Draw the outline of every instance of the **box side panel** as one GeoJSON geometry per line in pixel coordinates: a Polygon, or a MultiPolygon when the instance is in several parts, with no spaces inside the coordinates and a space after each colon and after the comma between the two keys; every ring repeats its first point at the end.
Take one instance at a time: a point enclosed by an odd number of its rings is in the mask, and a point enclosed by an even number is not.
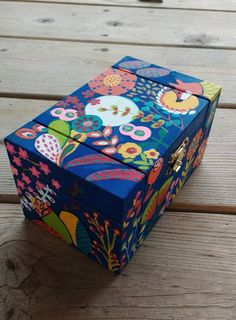
{"type": "Polygon", "coordinates": [[[30,220],[36,225],[52,234],[58,238],[75,247],[82,253],[97,261],[110,271],[117,273],[121,272],[121,240],[122,226],[110,219],[104,216],[99,212],[91,209],[80,202],[58,190],[56,187],[40,177],[40,179],[36,179],[28,174],[24,169],[19,168],[13,170],[15,182],[16,183],[22,209],[26,218],[30,220]]]}
{"type": "MultiPolygon", "coordinates": [[[[132,204],[133,199],[140,188],[144,193],[145,183],[145,178],[144,174],[125,166],[121,163],[114,160],[72,140],[63,136],[33,122],[30,122],[6,138],[5,141],[13,171],[22,168],[27,175],[33,176],[38,179],[45,179],[56,188],[95,209],[101,212],[106,216],[118,222],[122,223],[126,212],[132,204]],[[53,144],[49,145],[51,140],[53,144]],[[52,150],[46,150],[52,147],[52,150]]],[[[20,181],[18,186],[20,189],[21,182],[20,181]]]]}
{"type": "Polygon", "coordinates": [[[165,154],[163,158],[158,159],[155,166],[149,174],[147,181],[147,192],[144,201],[140,203],[138,194],[137,194],[132,208],[127,215],[123,225],[122,248],[122,264],[125,265],[129,262],[135,252],[140,246],[152,229],[156,223],[181,189],[187,180],[198,166],[202,159],[206,146],[205,125],[204,121],[207,114],[207,107],[183,134],[178,140],[174,147],[172,146],[171,150],[165,154]],[[170,165],[168,162],[171,156],[171,154],[181,143],[185,138],[189,138],[189,142],[186,149],[186,154],[182,161],[183,163],[179,172],[175,173],[173,172],[169,174],[168,171],[170,165]]]}
{"type": "Polygon", "coordinates": [[[133,57],[127,56],[122,59],[113,65],[113,67],[124,70],[131,73],[159,83],[163,85],[169,86],[174,88],[185,92],[189,92],[195,95],[206,99],[212,101],[220,94],[221,87],[219,85],[206,81],[172,70],[153,64],[135,58],[133,57]]]}

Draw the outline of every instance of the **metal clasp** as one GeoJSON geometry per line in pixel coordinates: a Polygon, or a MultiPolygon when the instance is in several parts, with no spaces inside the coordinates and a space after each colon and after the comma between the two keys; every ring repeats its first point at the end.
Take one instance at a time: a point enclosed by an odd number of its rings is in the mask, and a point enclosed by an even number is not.
{"type": "Polygon", "coordinates": [[[168,162],[170,166],[169,167],[167,171],[167,173],[168,175],[173,172],[176,173],[180,170],[183,163],[182,161],[186,154],[186,146],[187,146],[189,142],[189,139],[188,136],[171,156],[168,162]]]}

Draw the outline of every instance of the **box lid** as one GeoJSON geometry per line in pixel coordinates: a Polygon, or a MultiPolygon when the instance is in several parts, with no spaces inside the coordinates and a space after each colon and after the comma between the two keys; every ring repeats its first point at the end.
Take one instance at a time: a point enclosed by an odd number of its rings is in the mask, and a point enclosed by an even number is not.
{"type": "Polygon", "coordinates": [[[165,68],[161,66],[149,63],[135,58],[131,56],[126,56],[112,66],[113,67],[128,72],[159,83],[163,85],[170,86],[181,91],[188,92],[193,94],[204,99],[212,101],[220,94],[221,89],[222,89],[220,85],[196,78],[189,75],[165,68]]]}
{"type": "Polygon", "coordinates": [[[148,175],[157,160],[165,154],[197,117],[208,105],[208,101],[196,96],[170,87],[131,73],[111,67],[65,98],[35,118],[36,122],[61,133],[111,158],[148,175]],[[55,127],[55,119],[63,120],[67,124],[55,127]]]}

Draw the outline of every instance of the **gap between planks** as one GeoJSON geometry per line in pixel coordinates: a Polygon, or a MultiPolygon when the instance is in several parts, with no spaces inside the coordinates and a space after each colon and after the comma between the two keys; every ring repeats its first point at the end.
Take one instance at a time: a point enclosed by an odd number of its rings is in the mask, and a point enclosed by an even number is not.
{"type": "MultiPolygon", "coordinates": [[[[235,4],[232,0],[224,1],[220,0],[214,1],[214,5],[212,0],[205,1],[197,1],[193,0],[191,1],[187,0],[183,1],[179,1],[174,0],[170,1],[166,0],[161,3],[149,2],[135,0],[131,1],[119,0],[114,1],[110,1],[98,0],[99,1],[91,0],[86,1],[74,0],[67,0],[69,1],[63,0],[10,0],[13,2],[19,2],[42,3],[63,4],[76,5],[99,6],[121,7],[128,8],[137,8],[160,9],[164,9],[168,10],[172,9],[179,10],[202,11],[210,11],[215,12],[213,11],[228,12],[236,12],[236,8],[235,4]],[[232,6],[235,6],[233,9],[232,6]]],[[[10,1],[8,0],[0,0],[0,1],[10,1]]]]}
{"type": "MultiPolygon", "coordinates": [[[[56,41],[65,42],[78,43],[105,44],[125,46],[127,45],[134,46],[139,46],[142,44],[139,42],[125,41],[113,40],[109,40],[107,41],[103,39],[102,40],[86,39],[76,39],[70,38],[72,39],[65,38],[55,37],[51,37],[29,36],[18,36],[6,35],[0,34],[0,38],[7,39],[14,39],[44,41],[56,41]]],[[[184,48],[189,49],[187,48],[195,49],[193,48],[200,49],[211,49],[224,50],[235,51],[236,47],[226,46],[218,46],[202,44],[200,45],[201,42],[199,40],[198,44],[189,44],[191,45],[175,43],[177,44],[156,43],[150,42],[151,43],[145,42],[142,47],[151,47],[178,48],[184,48]]],[[[10,0],[5,0],[8,1],[10,0]]]]}

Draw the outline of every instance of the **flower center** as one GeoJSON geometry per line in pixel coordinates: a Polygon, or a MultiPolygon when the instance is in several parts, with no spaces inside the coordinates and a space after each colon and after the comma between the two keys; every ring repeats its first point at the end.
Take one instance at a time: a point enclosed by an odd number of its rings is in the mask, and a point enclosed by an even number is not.
{"type": "Polygon", "coordinates": [[[133,154],[137,151],[136,148],[130,147],[131,148],[127,148],[127,153],[132,154],[133,154]]]}
{"type": "Polygon", "coordinates": [[[115,86],[119,84],[122,78],[121,77],[121,76],[114,74],[110,75],[109,75],[105,77],[103,82],[105,86],[111,87],[115,86]]]}
{"type": "Polygon", "coordinates": [[[93,123],[92,121],[88,120],[86,121],[84,121],[83,124],[85,127],[91,126],[93,123]]]}

